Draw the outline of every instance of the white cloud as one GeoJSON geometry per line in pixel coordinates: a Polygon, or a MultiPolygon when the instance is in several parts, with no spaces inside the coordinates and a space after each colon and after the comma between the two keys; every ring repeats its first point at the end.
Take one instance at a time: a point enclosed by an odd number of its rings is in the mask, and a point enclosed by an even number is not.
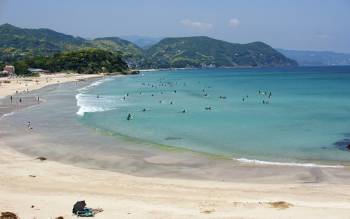
{"type": "Polygon", "coordinates": [[[198,21],[194,21],[189,19],[185,19],[180,21],[181,24],[187,27],[195,28],[205,30],[210,29],[214,26],[210,23],[202,22],[198,21]]]}
{"type": "Polygon", "coordinates": [[[237,18],[231,18],[229,21],[229,26],[233,28],[235,28],[239,26],[240,22],[237,18]]]}

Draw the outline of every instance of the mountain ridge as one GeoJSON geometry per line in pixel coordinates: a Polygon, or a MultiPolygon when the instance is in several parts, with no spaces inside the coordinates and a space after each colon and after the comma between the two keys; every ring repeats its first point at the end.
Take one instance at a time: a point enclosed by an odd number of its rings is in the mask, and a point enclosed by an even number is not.
{"type": "Polygon", "coordinates": [[[275,49],[280,52],[286,56],[297,61],[299,65],[304,66],[324,66],[345,65],[350,65],[350,54],[344,53],[340,53],[329,51],[323,51],[301,50],[297,50],[279,49],[275,49]]]}
{"type": "Polygon", "coordinates": [[[206,67],[210,66],[221,67],[238,67],[245,66],[250,67],[273,66],[294,66],[298,64],[295,61],[287,58],[275,50],[270,46],[262,42],[255,42],[244,44],[232,43],[204,36],[184,37],[173,37],[165,38],[146,49],[144,49],[131,42],[118,37],[102,37],[90,40],[61,33],[45,28],[36,29],[22,28],[17,27],[10,24],[0,25],[0,60],[7,62],[13,60],[19,60],[27,57],[42,56],[46,56],[61,52],[90,48],[102,49],[114,52],[122,55],[130,67],[137,68],[153,68],[196,67],[206,67]]]}

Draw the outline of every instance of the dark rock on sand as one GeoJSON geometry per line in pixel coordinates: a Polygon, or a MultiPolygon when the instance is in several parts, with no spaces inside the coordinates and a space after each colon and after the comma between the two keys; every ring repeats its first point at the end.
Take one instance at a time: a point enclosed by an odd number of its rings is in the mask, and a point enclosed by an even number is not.
{"type": "Polygon", "coordinates": [[[18,219],[18,217],[15,213],[9,212],[2,212],[0,218],[1,219],[18,219]]]}
{"type": "Polygon", "coordinates": [[[48,159],[45,157],[38,157],[35,159],[42,161],[46,161],[48,159]]]}

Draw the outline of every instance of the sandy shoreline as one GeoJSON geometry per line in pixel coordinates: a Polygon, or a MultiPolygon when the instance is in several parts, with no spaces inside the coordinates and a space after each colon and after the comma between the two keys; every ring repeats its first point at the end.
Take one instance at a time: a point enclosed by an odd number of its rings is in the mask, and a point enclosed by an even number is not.
{"type": "Polygon", "coordinates": [[[39,89],[46,86],[54,84],[69,82],[82,80],[91,78],[102,77],[102,75],[94,74],[85,74],[87,75],[80,74],[76,74],[56,73],[54,74],[40,75],[40,77],[28,77],[6,78],[0,78],[0,98],[4,98],[6,96],[12,95],[16,94],[16,92],[20,93],[24,93],[39,89]]]}
{"type": "Polygon", "coordinates": [[[231,183],[208,181],[184,180],[138,177],[100,170],[86,169],[49,161],[42,162],[16,152],[1,145],[0,155],[0,169],[2,176],[0,180],[0,193],[3,198],[0,201],[0,210],[16,212],[22,218],[54,218],[60,216],[67,218],[74,218],[71,213],[72,206],[76,200],[86,200],[88,206],[104,208],[104,212],[97,214],[95,218],[335,218],[347,218],[350,214],[350,186],[326,184],[269,184],[247,183],[231,183]],[[281,201],[287,202],[276,206],[272,203],[281,201]]]}
{"type": "MultiPolygon", "coordinates": [[[[3,198],[0,199],[0,211],[11,211],[16,213],[22,218],[54,218],[60,216],[67,218],[74,218],[71,213],[72,205],[79,200],[86,200],[89,207],[98,208],[103,208],[104,212],[97,214],[95,218],[335,218],[349,218],[350,212],[350,184],[324,182],[320,183],[281,183],[276,177],[276,183],[256,182],[243,183],[235,182],[224,182],[208,180],[198,180],[133,176],[125,174],[102,170],[90,169],[64,164],[49,160],[42,162],[12,149],[6,142],[0,140],[0,193],[3,198]],[[280,201],[287,202],[282,204],[274,203],[280,201]]],[[[12,88],[0,86],[0,96],[12,95],[17,90],[25,89],[34,90],[50,84],[44,77],[42,82],[19,87],[13,86],[12,88]]],[[[77,76],[67,77],[63,75],[59,78],[52,78],[52,83],[74,81],[84,78],[84,76],[77,76]]],[[[150,157],[147,162],[163,162],[164,157],[150,157]]],[[[165,160],[167,165],[171,162],[170,158],[165,160]]],[[[342,172],[335,172],[341,177],[342,172]]],[[[331,171],[323,174],[331,174],[331,171]]]]}

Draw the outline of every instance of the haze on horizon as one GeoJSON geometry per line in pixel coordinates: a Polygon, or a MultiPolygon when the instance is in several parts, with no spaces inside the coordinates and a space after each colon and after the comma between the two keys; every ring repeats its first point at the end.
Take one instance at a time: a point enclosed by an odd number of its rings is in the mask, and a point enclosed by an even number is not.
{"type": "Polygon", "coordinates": [[[87,38],[134,35],[157,37],[194,36],[202,35],[237,43],[246,43],[256,41],[263,41],[276,48],[280,48],[300,50],[321,50],[350,53],[350,0],[311,0],[307,1],[299,0],[292,1],[284,0],[277,1],[271,0],[253,0],[249,1],[243,0],[232,1],[228,0],[215,1],[211,0],[132,0],[124,1],[102,0],[98,1],[90,0],[77,0],[73,1],[65,0],[56,1],[52,0],[0,0],[0,24],[8,23],[25,28],[49,28],[59,32],[87,38]]]}

